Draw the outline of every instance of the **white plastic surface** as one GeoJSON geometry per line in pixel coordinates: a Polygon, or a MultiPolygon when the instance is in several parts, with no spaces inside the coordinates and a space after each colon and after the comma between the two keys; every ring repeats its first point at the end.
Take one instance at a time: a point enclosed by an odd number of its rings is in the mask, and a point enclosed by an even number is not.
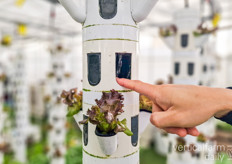
{"type": "Polygon", "coordinates": [[[106,155],[112,155],[117,149],[118,144],[117,139],[117,135],[113,135],[115,136],[107,137],[103,137],[99,136],[97,137],[98,139],[99,144],[103,153],[106,155]]]}
{"type": "Polygon", "coordinates": [[[86,3],[85,1],[87,0],[59,0],[59,1],[69,13],[73,19],[80,23],[83,23],[85,21],[86,17],[86,3]]]}
{"type": "Polygon", "coordinates": [[[139,118],[139,134],[142,134],[145,130],[150,122],[150,119],[151,113],[146,112],[142,111],[141,113],[140,111],[139,118]]]}

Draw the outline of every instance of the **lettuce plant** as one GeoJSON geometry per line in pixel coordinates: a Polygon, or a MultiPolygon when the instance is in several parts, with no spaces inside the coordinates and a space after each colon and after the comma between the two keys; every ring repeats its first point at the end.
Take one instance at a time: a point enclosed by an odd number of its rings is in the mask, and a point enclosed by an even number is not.
{"type": "Polygon", "coordinates": [[[112,90],[108,93],[104,92],[102,92],[102,96],[100,100],[95,100],[97,105],[93,106],[87,111],[88,119],[84,120],[79,123],[84,124],[85,124],[89,122],[95,125],[97,125],[97,127],[102,134],[108,134],[113,132],[117,134],[119,132],[124,132],[126,135],[131,136],[134,134],[128,129],[127,124],[127,120],[125,119],[124,118],[121,122],[117,117],[124,112],[122,108],[123,108],[123,99],[124,101],[123,95],[114,90],[112,90]]]}
{"type": "Polygon", "coordinates": [[[64,104],[68,105],[68,112],[66,116],[68,117],[72,117],[74,115],[78,113],[82,110],[82,92],[77,93],[77,88],[73,88],[75,89],[72,89],[68,91],[63,90],[61,94],[61,96],[60,96],[63,101],[64,104]]]}
{"type": "Polygon", "coordinates": [[[142,109],[152,112],[152,104],[153,102],[147,97],[143,95],[140,95],[140,109],[142,109]]]}
{"type": "Polygon", "coordinates": [[[0,144],[0,152],[7,153],[11,152],[11,148],[9,144],[7,143],[4,143],[0,144]]]}
{"type": "Polygon", "coordinates": [[[177,33],[177,27],[175,25],[171,25],[171,26],[164,28],[160,28],[160,36],[164,37],[168,37],[173,35],[177,33]]]}
{"type": "Polygon", "coordinates": [[[5,81],[6,79],[6,75],[4,74],[0,74],[0,81],[5,81]]]}
{"type": "Polygon", "coordinates": [[[197,138],[197,141],[202,143],[206,143],[207,139],[205,135],[201,133],[197,138]]]}
{"type": "Polygon", "coordinates": [[[193,32],[193,34],[196,38],[197,37],[207,34],[215,33],[218,29],[217,27],[215,28],[210,28],[212,29],[203,26],[203,24],[201,24],[196,31],[193,32]]]}

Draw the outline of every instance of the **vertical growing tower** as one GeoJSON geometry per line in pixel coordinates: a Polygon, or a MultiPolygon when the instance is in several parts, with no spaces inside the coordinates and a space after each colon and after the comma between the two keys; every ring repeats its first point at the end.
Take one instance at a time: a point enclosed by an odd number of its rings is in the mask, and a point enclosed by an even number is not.
{"type": "Polygon", "coordinates": [[[65,164],[66,142],[66,112],[65,107],[60,101],[58,98],[59,94],[65,86],[64,58],[65,56],[62,46],[54,44],[53,46],[54,46],[51,51],[51,65],[52,69],[49,86],[51,89],[51,101],[49,113],[49,123],[51,126],[48,136],[49,152],[49,156],[51,160],[51,164],[65,164]]]}
{"type": "Polygon", "coordinates": [[[4,94],[3,96],[4,92],[3,83],[4,77],[3,68],[0,62],[0,163],[3,163],[4,157],[4,155],[3,150],[2,150],[5,143],[4,144],[3,132],[5,117],[5,115],[3,110],[4,96],[3,98],[4,94]]]}
{"type": "Polygon", "coordinates": [[[200,23],[200,16],[199,16],[197,11],[190,8],[185,8],[175,13],[174,18],[174,23],[178,30],[178,31],[175,37],[175,42],[173,56],[173,61],[174,67],[173,65],[174,70],[173,75],[174,75],[173,79],[174,84],[187,84],[198,85],[200,80],[199,78],[200,76],[199,64],[200,56],[199,51],[196,47],[196,41],[194,37],[194,30],[196,30],[200,23]]]}
{"type": "Polygon", "coordinates": [[[15,72],[14,76],[15,90],[15,110],[16,108],[15,115],[15,130],[13,135],[14,137],[14,151],[16,160],[20,162],[25,163],[27,158],[27,149],[26,142],[28,134],[29,124],[30,126],[29,117],[29,112],[30,114],[29,105],[29,101],[30,103],[29,96],[29,88],[27,83],[26,74],[26,69],[25,60],[23,55],[21,51],[17,56],[15,62],[15,72]]]}
{"type": "MultiPolygon", "coordinates": [[[[95,132],[96,126],[89,124],[83,126],[83,164],[88,164],[92,163],[97,164],[104,164],[108,163],[115,164],[121,163],[123,164],[130,163],[135,164],[139,163],[139,131],[138,127],[139,103],[139,95],[131,90],[126,90],[117,84],[116,77],[132,79],[137,79],[137,70],[138,38],[138,23],[145,19],[157,1],[157,0],[89,0],[60,0],[61,3],[75,20],[83,25],[83,115],[85,119],[87,110],[93,105],[95,105],[95,99],[100,99],[102,91],[109,92],[112,88],[123,94],[124,98],[124,113],[120,116],[127,119],[128,125],[134,134],[131,138],[123,134],[117,134],[117,150],[110,156],[104,154],[98,141],[95,132]]],[[[107,138],[105,138],[105,142],[107,142],[107,138]]]]}

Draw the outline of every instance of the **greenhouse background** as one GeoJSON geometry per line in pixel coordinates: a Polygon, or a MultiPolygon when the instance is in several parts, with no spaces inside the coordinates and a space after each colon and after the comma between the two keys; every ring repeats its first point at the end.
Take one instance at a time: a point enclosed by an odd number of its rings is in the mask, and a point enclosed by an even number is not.
{"type": "MultiPolygon", "coordinates": [[[[72,18],[62,5],[56,0],[0,0],[0,124],[0,164],[82,164],[82,145],[85,140],[82,136],[81,127],[70,112],[65,104],[61,103],[60,96],[63,90],[68,91],[76,87],[79,97],[82,90],[88,92],[83,86],[84,69],[82,50],[86,48],[83,44],[82,40],[84,28],[72,18]]],[[[138,79],[144,82],[156,85],[175,83],[201,85],[212,87],[225,88],[232,85],[232,0],[159,0],[146,19],[138,24],[140,32],[138,41],[140,50],[138,56],[138,79]],[[176,78],[183,68],[188,73],[188,77],[176,78]],[[191,33],[191,37],[177,33],[175,28],[182,29],[186,33],[191,33]],[[193,60],[188,68],[179,66],[186,60],[193,60]],[[191,46],[188,51],[182,49],[188,45],[185,40],[190,37],[191,46]],[[192,70],[197,67],[200,73],[195,75],[192,70]],[[182,54],[187,54],[189,58],[183,59],[182,54]],[[175,67],[173,67],[173,56],[175,56],[175,67]],[[196,52],[201,58],[194,58],[196,52]],[[195,28],[194,22],[198,23],[195,28]],[[182,41],[178,40],[181,35],[182,41]],[[177,45],[180,41],[181,46],[177,45]]],[[[167,133],[150,124],[140,136],[140,164],[184,164],[188,163],[195,164],[232,164],[232,127],[227,124],[213,118],[198,128],[202,134],[198,137],[189,137],[181,138],[167,133]],[[195,152],[188,152],[178,151],[174,146],[185,144],[191,142],[206,148],[195,152]]],[[[108,154],[100,159],[109,158],[108,154]]],[[[117,0],[124,2],[132,0],[117,0]]]]}

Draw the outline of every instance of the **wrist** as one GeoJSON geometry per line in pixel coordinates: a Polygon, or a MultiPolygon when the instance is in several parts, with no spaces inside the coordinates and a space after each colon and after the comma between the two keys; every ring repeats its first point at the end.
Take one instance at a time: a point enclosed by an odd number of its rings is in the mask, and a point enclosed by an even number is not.
{"type": "Polygon", "coordinates": [[[223,100],[221,104],[221,106],[215,114],[214,116],[217,118],[221,118],[225,116],[232,111],[232,90],[226,89],[228,90],[223,89],[223,100]]]}
{"type": "Polygon", "coordinates": [[[217,118],[221,118],[225,116],[229,113],[230,113],[231,110],[225,110],[223,111],[217,112],[214,116],[217,118]]]}

